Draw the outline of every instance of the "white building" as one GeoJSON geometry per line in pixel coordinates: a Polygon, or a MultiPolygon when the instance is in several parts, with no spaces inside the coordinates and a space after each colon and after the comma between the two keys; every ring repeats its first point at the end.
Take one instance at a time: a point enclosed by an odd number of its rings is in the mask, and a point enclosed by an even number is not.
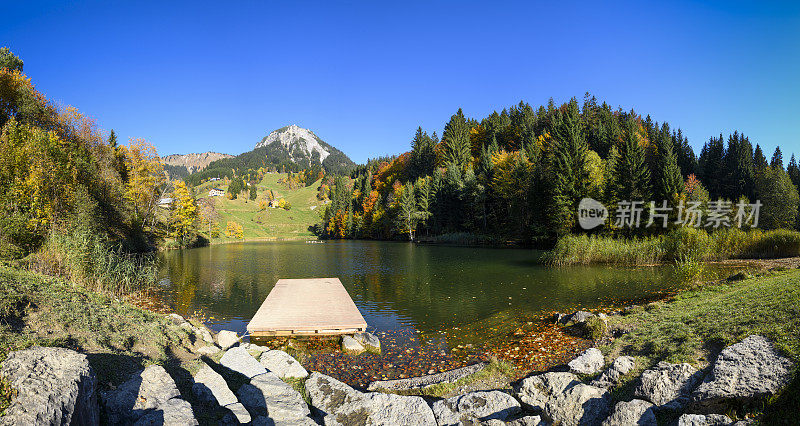
{"type": "Polygon", "coordinates": [[[209,192],[209,196],[212,197],[218,196],[222,196],[224,195],[224,191],[218,188],[212,188],[209,192]]]}

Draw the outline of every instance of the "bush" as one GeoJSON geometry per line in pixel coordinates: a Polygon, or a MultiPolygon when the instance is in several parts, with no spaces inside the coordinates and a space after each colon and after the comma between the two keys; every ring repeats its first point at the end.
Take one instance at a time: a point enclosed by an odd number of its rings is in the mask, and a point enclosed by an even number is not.
{"type": "Polygon", "coordinates": [[[710,236],[705,230],[688,227],[679,227],[662,236],[663,260],[677,263],[682,262],[697,262],[707,260],[711,255],[712,241],[710,236]]]}
{"type": "Polygon", "coordinates": [[[771,258],[800,256],[800,232],[784,229],[767,231],[751,231],[751,236],[735,256],[741,258],[771,258]]]}
{"type": "Polygon", "coordinates": [[[657,263],[661,260],[663,251],[659,243],[659,239],[651,237],[645,238],[619,239],[610,237],[579,235],[569,235],[559,239],[553,250],[545,255],[545,261],[553,265],[588,264],[602,263],[609,264],[650,264],[657,263]]]}

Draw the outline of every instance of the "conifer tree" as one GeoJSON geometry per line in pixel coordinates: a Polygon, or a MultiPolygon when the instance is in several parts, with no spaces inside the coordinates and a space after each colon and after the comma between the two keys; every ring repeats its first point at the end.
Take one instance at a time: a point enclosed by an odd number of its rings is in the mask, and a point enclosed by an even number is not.
{"type": "Polygon", "coordinates": [[[713,137],[704,145],[699,159],[700,179],[704,184],[709,192],[712,198],[722,197],[724,177],[724,166],[725,148],[722,133],[717,139],[713,137]]]}
{"type": "Polygon", "coordinates": [[[550,195],[549,216],[551,231],[560,234],[568,232],[574,225],[576,217],[575,212],[579,201],[588,194],[588,175],[586,166],[588,146],[584,138],[577,101],[573,98],[565,107],[556,111],[553,116],[552,129],[553,141],[549,164],[550,195]]]}
{"type": "Polygon", "coordinates": [[[650,191],[650,172],[647,166],[644,151],[639,142],[638,126],[634,118],[629,118],[625,135],[619,151],[619,160],[615,161],[614,174],[611,184],[614,200],[645,201],[651,198],[650,191]]]}
{"type": "Polygon", "coordinates": [[[108,145],[112,148],[114,149],[116,148],[118,143],[117,138],[117,137],[114,130],[112,129],[107,140],[108,145]]]}
{"type": "Polygon", "coordinates": [[[433,172],[436,162],[435,143],[431,137],[419,127],[412,142],[412,147],[410,163],[410,175],[411,179],[429,175],[433,172]]]}
{"type": "Polygon", "coordinates": [[[442,136],[441,159],[441,164],[446,167],[450,164],[454,164],[458,170],[465,171],[467,166],[471,159],[471,144],[469,134],[470,129],[461,109],[459,108],[458,112],[452,116],[450,120],[446,125],[442,136]]]}
{"type": "Polygon", "coordinates": [[[724,162],[725,166],[725,181],[722,196],[733,201],[742,195],[753,200],[755,188],[755,176],[753,164],[753,153],[752,146],[747,138],[735,131],[734,134],[730,136],[724,162]]]}
{"type": "Polygon", "coordinates": [[[656,143],[657,158],[656,165],[654,172],[657,178],[654,181],[655,194],[656,200],[673,200],[683,187],[683,181],[680,169],[677,163],[677,158],[673,148],[673,141],[669,131],[668,125],[664,122],[656,143]]]}
{"type": "Polygon", "coordinates": [[[784,165],[783,164],[783,160],[782,153],[779,146],[776,146],[776,148],[771,159],[770,163],[770,167],[774,169],[779,169],[783,170],[784,165]]]}
{"type": "Polygon", "coordinates": [[[795,186],[800,186],[800,169],[793,153],[787,166],[787,172],[791,180],[795,186]]]}
{"type": "Polygon", "coordinates": [[[757,144],[754,153],[754,158],[753,163],[755,172],[763,171],[768,165],[766,158],[759,144],[757,144]]]}

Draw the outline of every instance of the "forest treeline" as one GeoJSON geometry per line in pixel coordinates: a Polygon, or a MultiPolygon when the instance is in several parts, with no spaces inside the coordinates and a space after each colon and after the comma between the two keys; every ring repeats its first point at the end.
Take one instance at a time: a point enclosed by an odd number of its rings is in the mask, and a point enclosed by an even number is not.
{"type": "MultiPolygon", "coordinates": [[[[536,108],[523,102],[479,120],[467,117],[460,108],[445,125],[440,137],[418,128],[411,142],[411,150],[395,157],[367,161],[350,175],[330,178],[330,203],[316,231],[325,238],[410,239],[416,237],[463,233],[525,244],[550,244],[559,237],[580,231],[577,222],[578,201],[587,196],[599,200],[611,209],[623,201],[665,202],[672,206],[696,201],[705,211],[713,200],[730,200],[733,205],[761,200],[759,229],[797,228],[799,168],[793,155],[785,169],[781,151],[778,147],[768,161],[760,146],[741,133],[710,138],[697,156],[681,130],[634,112],[613,108],[587,93],[581,105],[575,98],[559,106],[552,101],[536,108]]],[[[594,233],[631,236],[666,232],[663,227],[622,228],[611,222],[594,233]]]]}

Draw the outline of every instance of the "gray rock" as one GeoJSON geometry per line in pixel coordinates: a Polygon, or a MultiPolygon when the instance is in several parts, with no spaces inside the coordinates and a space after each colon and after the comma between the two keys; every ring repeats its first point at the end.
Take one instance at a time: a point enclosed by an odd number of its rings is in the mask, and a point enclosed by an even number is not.
{"type": "Polygon", "coordinates": [[[242,385],[237,392],[240,402],[254,415],[268,416],[274,421],[282,421],[289,422],[297,419],[302,420],[310,414],[310,410],[300,394],[274,374],[269,372],[253,378],[249,384],[242,385]]]}
{"type": "Polygon", "coordinates": [[[279,420],[277,421],[269,417],[265,416],[259,416],[252,420],[251,426],[317,426],[317,423],[310,418],[297,419],[290,422],[281,421],[279,420]]]}
{"type": "Polygon", "coordinates": [[[210,356],[215,354],[222,350],[218,347],[209,345],[211,346],[206,346],[199,348],[196,352],[202,355],[210,356]]]}
{"type": "Polygon", "coordinates": [[[195,418],[190,404],[186,401],[178,398],[173,398],[166,401],[157,408],[149,411],[135,422],[133,426],[186,426],[199,424],[195,418]]]}
{"type": "Polygon", "coordinates": [[[98,424],[99,414],[96,390],[97,383],[95,374],[84,355],[65,348],[33,347],[28,349],[10,352],[0,368],[0,373],[18,393],[11,402],[0,421],[3,424],[98,424]]]}
{"type": "Polygon", "coordinates": [[[651,402],[662,409],[679,410],[685,406],[693,389],[697,386],[702,377],[702,373],[689,364],[672,364],[662,361],[654,368],[643,372],[638,385],[634,391],[634,396],[651,402]]]}
{"type": "Polygon", "coordinates": [[[342,335],[342,350],[347,353],[355,355],[359,354],[365,351],[365,348],[356,340],[352,336],[346,335],[342,335]]]}
{"type": "Polygon", "coordinates": [[[602,352],[596,348],[589,348],[567,364],[573,374],[584,374],[588,375],[598,373],[603,367],[605,362],[602,352]]]}
{"type": "Polygon", "coordinates": [[[657,426],[657,420],[653,409],[654,405],[646,401],[637,399],[627,402],[620,402],[616,404],[611,415],[603,421],[602,426],[621,426],[638,425],[657,426]]]}
{"type": "Polygon", "coordinates": [[[590,318],[594,317],[594,314],[586,311],[578,311],[570,315],[561,316],[558,318],[558,322],[564,325],[568,325],[579,324],[585,323],[590,318]]]}
{"type": "Polygon", "coordinates": [[[617,385],[624,376],[634,369],[635,365],[635,358],[628,356],[621,356],[614,360],[614,362],[595,380],[591,384],[594,386],[602,388],[609,388],[617,385]]]}
{"type": "Polygon", "coordinates": [[[381,349],[380,340],[373,334],[368,332],[359,332],[354,334],[353,338],[357,341],[366,349],[375,351],[380,353],[381,349]]]}
{"type": "Polygon", "coordinates": [[[244,406],[243,404],[237,402],[223,407],[228,410],[223,419],[223,423],[230,424],[245,424],[250,423],[252,419],[250,414],[244,406]]]}
{"type": "Polygon", "coordinates": [[[256,376],[267,373],[266,369],[242,347],[235,347],[226,351],[220,359],[220,364],[227,368],[243,375],[250,379],[256,376]]]}
{"type": "Polygon", "coordinates": [[[506,426],[545,426],[548,424],[542,420],[541,416],[527,416],[516,419],[505,423],[506,426]]]}
{"type": "Polygon", "coordinates": [[[518,414],[521,410],[521,406],[517,400],[506,392],[496,391],[477,391],[437,401],[431,406],[438,425],[460,425],[462,418],[473,418],[481,421],[485,421],[494,419],[503,421],[514,415],[518,414]]]}
{"type": "Polygon", "coordinates": [[[167,316],[176,324],[181,325],[187,321],[181,315],[174,313],[172,313],[167,316]]]}
{"type": "Polygon", "coordinates": [[[151,365],[135,375],[115,389],[101,395],[109,423],[113,424],[134,422],[151,410],[157,409],[173,398],[178,398],[180,393],[175,383],[163,367],[156,365],[151,365]]]}
{"type": "Polygon", "coordinates": [[[404,390],[421,389],[438,384],[447,383],[452,383],[460,379],[476,373],[482,370],[486,367],[486,363],[481,362],[464,367],[439,373],[422,376],[403,379],[388,380],[371,382],[366,389],[370,391],[383,390],[404,390]]]}
{"type": "Polygon", "coordinates": [[[700,414],[682,414],[674,424],[678,426],[726,426],[731,424],[732,420],[725,415],[717,414],[702,415],[700,414]]]}
{"type": "Polygon", "coordinates": [[[199,400],[206,402],[215,402],[221,406],[225,406],[237,403],[238,399],[228,387],[227,383],[221,375],[216,372],[208,365],[204,365],[194,377],[194,382],[192,390],[199,400]]]}
{"type": "Polygon", "coordinates": [[[325,425],[369,424],[378,425],[397,425],[401,424],[410,426],[425,425],[435,425],[436,421],[433,412],[421,397],[378,393],[362,393],[331,377],[316,372],[312,372],[305,384],[313,406],[319,410],[324,418],[325,425]]]}
{"type": "Polygon", "coordinates": [[[217,338],[217,343],[223,350],[227,350],[235,345],[239,342],[239,336],[235,332],[227,330],[223,330],[218,333],[217,338]]]}
{"type": "Polygon", "coordinates": [[[282,378],[304,378],[308,376],[307,370],[294,358],[286,352],[279,350],[268,350],[270,351],[263,352],[260,358],[260,362],[266,369],[282,378]]]}
{"type": "Polygon", "coordinates": [[[564,372],[562,373],[551,372],[529,377],[521,381],[517,388],[517,396],[524,403],[542,412],[543,417],[548,421],[566,426],[577,425],[596,425],[601,423],[609,411],[610,395],[603,389],[581,383],[576,375],[564,372]]]}
{"type": "Polygon", "coordinates": [[[744,403],[772,395],[788,384],[792,374],[793,361],[777,352],[772,343],[762,336],[752,335],[742,341],[726,348],[720,353],[710,373],[692,395],[691,410],[700,413],[723,412],[730,404],[744,403]]]}

